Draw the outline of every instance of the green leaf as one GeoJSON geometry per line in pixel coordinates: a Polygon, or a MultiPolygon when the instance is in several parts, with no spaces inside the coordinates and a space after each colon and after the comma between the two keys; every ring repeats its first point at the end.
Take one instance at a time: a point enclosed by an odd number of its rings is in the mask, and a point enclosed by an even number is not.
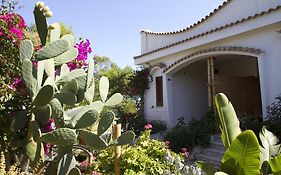
{"type": "Polygon", "coordinates": [[[267,130],[265,126],[263,126],[262,130],[259,134],[260,139],[262,144],[262,147],[260,147],[261,155],[261,164],[265,161],[269,161],[269,159],[273,156],[278,155],[276,154],[280,153],[280,144],[278,144],[279,140],[274,134],[267,130]]]}
{"type": "Polygon", "coordinates": [[[230,174],[244,175],[244,174],[248,175],[249,174],[259,174],[260,161],[259,144],[257,139],[254,133],[250,130],[246,130],[237,136],[234,140],[231,145],[226,151],[222,159],[221,168],[222,171],[227,173],[230,174]]]}
{"type": "Polygon", "coordinates": [[[31,59],[31,58],[33,54],[33,43],[29,40],[24,40],[20,42],[19,51],[20,56],[20,60],[23,61],[25,59],[31,59]]]}
{"type": "Polygon", "coordinates": [[[78,55],[78,50],[75,48],[70,48],[70,49],[66,51],[55,57],[54,56],[54,60],[55,66],[61,65],[69,62],[75,59],[78,55]]]}
{"type": "Polygon", "coordinates": [[[97,135],[88,131],[83,130],[79,130],[79,132],[84,141],[85,141],[86,145],[93,149],[98,151],[103,149],[107,148],[108,145],[107,144],[104,140],[97,135]]]}
{"type": "Polygon", "coordinates": [[[123,97],[120,93],[116,93],[110,97],[105,103],[105,106],[113,106],[117,105],[121,103],[123,99],[123,97]]]}
{"type": "Polygon", "coordinates": [[[74,93],[73,92],[65,91],[64,92],[56,93],[54,96],[54,98],[57,98],[60,102],[60,103],[72,106],[77,102],[77,99],[74,93]]]}
{"type": "Polygon", "coordinates": [[[215,170],[214,166],[210,164],[200,161],[197,161],[195,162],[197,167],[198,167],[206,173],[208,174],[206,175],[211,175],[215,174],[216,171],[215,170]]]}
{"type": "Polygon", "coordinates": [[[42,87],[39,92],[36,96],[32,103],[34,105],[38,107],[42,107],[46,105],[53,99],[54,95],[54,89],[51,85],[47,85],[43,87],[42,87]]]}
{"type": "Polygon", "coordinates": [[[41,141],[55,145],[61,146],[70,145],[74,144],[75,143],[77,139],[77,134],[76,136],[75,130],[67,128],[59,128],[55,130],[54,131],[42,134],[41,138],[41,141]]]}
{"type": "Polygon", "coordinates": [[[261,166],[261,170],[263,175],[268,175],[272,174],[272,171],[270,165],[268,161],[263,161],[262,165],[261,166]]]}
{"type": "Polygon", "coordinates": [[[239,121],[237,117],[234,109],[231,103],[228,99],[223,93],[220,93],[215,96],[215,100],[218,113],[220,122],[220,126],[222,134],[221,135],[221,139],[226,149],[230,146],[233,141],[241,132],[239,125],[239,121]]]}
{"type": "Polygon", "coordinates": [[[53,24],[52,25],[53,29],[51,30],[50,31],[50,42],[52,42],[56,40],[60,39],[61,29],[59,23],[55,23],[53,24]]]}
{"type": "Polygon", "coordinates": [[[115,115],[112,111],[108,111],[110,112],[107,112],[103,114],[102,115],[99,122],[98,127],[98,133],[99,137],[101,135],[109,129],[109,127],[111,127],[115,117],[115,115]]]}
{"type": "Polygon", "coordinates": [[[71,169],[75,168],[75,167],[77,163],[74,156],[71,154],[65,154],[60,160],[58,166],[57,175],[67,175],[70,171],[71,169]]]}
{"type": "Polygon", "coordinates": [[[44,125],[47,124],[52,114],[52,110],[50,105],[48,104],[42,107],[34,107],[32,110],[32,111],[34,114],[37,120],[41,122],[40,123],[44,125]]]}
{"type": "Polygon", "coordinates": [[[41,41],[42,46],[44,46],[46,44],[47,34],[48,34],[47,23],[46,18],[41,10],[37,7],[35,7],[33,12],[34,14],[36,27],[39,35],[39,37],[41,41]]]}
{"type": "MultiPolygon", "coordinates": [[[[43,60],[48,59],[54,58],[64,53],[69,50],[69,43],[67,41],[60,39],[47,44],[39,50],[37,51],[36,56],[36,60],[39,61],[43,60]]],[[[56,61],[55,62],[56,64],[56,61]]]]}
{"type": "Polygon", "coordinates": [[[130,131],[128,131],[122,134],[121,135],[121,136],[117,138],[117,145],[124,145],[132,143],[132,142],[135,138],[135,136],[134,132],[130,131]]]}
{"type": "Polygon", "coordinates": [[[80,118],[77,122],[75,126],[75,128],[79,129],[84,128],[86,128],[94,124],[97,120],[99,115],[98,115],[97,111],[93,110],[90,110],[88,111],[81,116],[80,118]]]}
{"type": "Polygon", "coordinates": [[[100,78],[99,87],[100,96],[103,103],[104,102],[106,101],[109,90],[109,81],[107,77],[103,76],[100,78]]]}
{"type": "Polygon", "coordinates": [[[274,175],[280,175],[281,173],[281,155],[277,155],[279,156],[276,156],[269,160],[269,163],[271,167],[273,174],[274,175]]]}

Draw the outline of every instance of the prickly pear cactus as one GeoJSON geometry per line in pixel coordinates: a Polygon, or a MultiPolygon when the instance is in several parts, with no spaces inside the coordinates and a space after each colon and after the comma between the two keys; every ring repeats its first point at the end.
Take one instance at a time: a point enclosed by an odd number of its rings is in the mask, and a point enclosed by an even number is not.
{"type": "MultiPolygon", "coordinates": [[[[35,22],[43,48],[33,53],[33,45],[31,41],[27,40],[22,41],[20,45],[20,59],[22,62],[22,74],[32,98],[32,102],[27,116],[31,116],[23,123],[28,123],[28,129],[27,142],[25,147],[27,156],[34,167],[44,160],[43,154],[43,143],[49,143],[57,147],[57,160],[54,158],[56,166],[52,164],[47,168],[46,172],[57,172],[57,174],[80,174],[79,170],[75,168],[76,162],[72,154],[73,147],[83,150],[87,148],[92,151],[104,149],[109,146],[130,144],[136,135],[131,131],[124,133],[118,138],[113,141],[111,130],[116,118],[114,112],[103,112],[104,107],[111,107],[117,105],[122,102],[123,97],[119,92],[108,98],[109,82],[106,77],[101,77],[99,84],[99,89],[101,100],[97,101],[93,101],[95,89],[95,84],[93,75],[94,63],[92,59],[89,62],[88,72],[82,69],[78,69],[70,71],[66,64],[76,58],[78,54],[78,50],[74,46],[74,37],[71,35],[66,35],[60,38],[60,26],[56,23],[48,27],[46,17],[51,16],[51,11],[41,2],[37,2],[34,10],[35,22]],[[54,118],[55,128],[52,132],[42,133],[39,126],[46,124],[50,118],[54,118]],[[79,103],[85,99],[88,105],[79,106],[79,103]],[[55,67],[59,67],[59,75],[55,76],[55,67]],[[37,70],[34,66],[33,61],[38,61],[38,65],[37,70]],[[80,140],[84,141],[85,145],[79,145],[80,140]],[[70,109],[65,112],[65,108],[70,109]],[[91,128],[97,128],[92,131],[91,128]],[[48,33],[50,34],[48,39],[48,33]]],[[[22,127],[20,121],[14,121],[14,129],[22,127]]],[[[23,116],[23,113],[18,114],[23,116]]]]}

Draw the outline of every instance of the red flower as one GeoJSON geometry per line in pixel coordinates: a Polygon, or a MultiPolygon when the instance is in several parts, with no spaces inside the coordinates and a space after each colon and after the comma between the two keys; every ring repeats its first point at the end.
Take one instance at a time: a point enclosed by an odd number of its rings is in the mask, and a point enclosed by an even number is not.
{"type": "Polygon", "coordinates": [[[151,129],[152,129],[152,125],[150,124],[145,125],[144,127],[146,130],[151,129]]]}

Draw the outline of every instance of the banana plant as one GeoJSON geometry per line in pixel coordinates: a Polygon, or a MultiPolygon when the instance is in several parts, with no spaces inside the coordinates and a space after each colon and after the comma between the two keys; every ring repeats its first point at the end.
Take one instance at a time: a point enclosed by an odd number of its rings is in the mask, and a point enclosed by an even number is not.
{"type": "Polygon", "coordinates": [[[231,103],[228,99],[223,93],[220,93],[215,96],[215,101],[219,118],[220,123],[221,135],[221,139],[223,143],[225,148],[227,149],[231,144],[234,140],[241,132],[239,125],[239,121],[236,115],[236,113],[231,103]]]}

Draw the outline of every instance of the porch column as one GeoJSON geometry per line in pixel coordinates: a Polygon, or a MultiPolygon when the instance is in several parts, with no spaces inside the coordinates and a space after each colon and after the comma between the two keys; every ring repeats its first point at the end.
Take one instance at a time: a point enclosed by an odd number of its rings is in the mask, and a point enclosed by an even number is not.
{"type": "Polygon", "coordinates": [[[208,77],[208,84],[207,82],[208,90],[208,105],[210,110],[213,110],[214,114],[216,112],[215,105],[214,97],[216,92],[215,89],[215,75],[214,68],[215,70],[214,65],[214,58],[212,57],[208,57],[207,61],[208,77]]]}
{"type": "Polygon", "coordinates": [[[268,101],[267,97],[268,97],[266,89],[267,89],[266,85],[269,84],[266,82],[265,73],[266,71],[264,65],[265,63],[264,54],[262,54],[257,57],[258,67],[259,78],[260,86],[261,103],[262,107],[262,112],[263,120],[267,119],[266,118],[266,106],[268,101]]]}
{"type": "Polygon", "coordinates": [[[174,108],[173,91],[173,82],[172,75],[167,75],[166,73],[164,80],[164,96],[166,104],[166,114],[167,128],[171,128],[175,126],[174,115],[174,108]]]}

